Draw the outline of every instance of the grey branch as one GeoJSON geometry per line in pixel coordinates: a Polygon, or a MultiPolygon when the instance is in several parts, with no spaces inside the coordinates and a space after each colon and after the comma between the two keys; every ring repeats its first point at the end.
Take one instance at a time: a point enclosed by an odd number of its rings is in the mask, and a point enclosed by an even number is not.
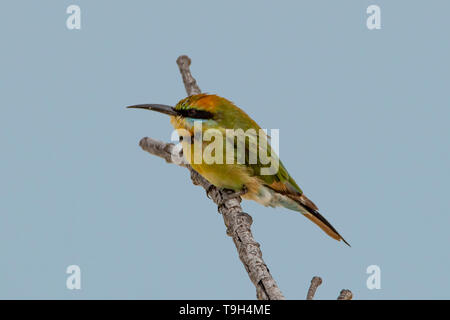
{"type": "Polygon", "coordinates": [[[310,287],[307,293],[306,301],[307,300],[313,300],[315,294],[318,287],[322,284],[322,280],[320,277],[316,276],[314,276],[311,281],[310,287]]]}
{"type": "Polygon", "coordinates": [[[185,55],[181,55],[183,56],[178,57],[177,62],[185,87],[188,96],[198,94],[202,93],[201,92],[201,91],[192,75],[190,71],[190,67],[191,61],[189,57],[185,55]]]}
{"type": "MultiPolygon", "coordinates": [[[[222,214],[227,230],[227,234],[232,238],[238,252],[240,258],[251,280],[255,286],[257,298],[261,300],[284,300],[285,298],[281,292],[262,258],[262,254],[259,243],[254,240],[251,230],[252,218],[248,214],[243,212],[240,203],[242,198],[237,194],[231,193],[227,190],[220,189],[211,184],[182,160],[182,150],[177,150],[173,144],[169,144],[146,137],[140,140],[140,145],[142,149],[162,158],[169,162],[188,168],[193,184],[202,186],[206,191],[208,197],[214,201],[218,207],[218,211],[222,214]]],[[[191,60],[186,56],[181,56],[176,60],[188,95],[199,94],[201,92],[189,69],[191,60]]]]}
{"type": "Polygon", "coordinates": [[[353,297],[353,295],[351,291],[347,289],[342,289],[344,290],[341,290],[339,297],[338,296],[337,300],[351,300],[353,297]]]}
{"type": "MultiPolygon", "coordinates": [[[[242,211],[240,203],[241,199],[240,195],[231,191],[218,188],[211,184],[191,167],[184,159],[182,153],[182,149],[176,148],[174,144],[160,141],[147,137],[141,139],[139,144],[142,149],[156,156],[163,158],[169,163],[173,163],[186,168],[190,171],[191,179],[194,185],[202,186],[206,191],[207,196],[218,206],[218,210],[222,215],[227,229],[225,233],[232,238],[238,252],[239,257],[256,289],[256,295],[259,300],[286,300],[269,271],[263,259],[259,244],[253,237],[251,230],[252,219],[250,215],[242,211]]],[[[190,71],[190,65],[191,61],[189,57],[183,55],[176,60],[188,95],[199,94],[201,91],[190,71]]],[[[317,284],[313,277],[315,285],[308,293],[308,297],[313,297],[316,289],[321,283],[317,284]]]]}

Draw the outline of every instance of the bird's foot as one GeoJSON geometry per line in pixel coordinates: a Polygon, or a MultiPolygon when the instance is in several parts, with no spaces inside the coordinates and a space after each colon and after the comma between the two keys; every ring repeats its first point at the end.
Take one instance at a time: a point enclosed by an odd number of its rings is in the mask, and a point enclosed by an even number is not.
{"type": "Polygon", "coordinates": [[[242,189],[238,191],[233,190],[229,189],[222,189],[222,197],[224,201],[230,200],[231,199],[238,198],[247,193],[248,191],[247,187],[244,185],[242,189]]]}
{"type": "Polygon", "coordinates": [[[211,199],[210,195],[209,195],[213,188],[215,188],[215,186],[211,184],[206,190],[206,196],[210,199],[211,199]]]}

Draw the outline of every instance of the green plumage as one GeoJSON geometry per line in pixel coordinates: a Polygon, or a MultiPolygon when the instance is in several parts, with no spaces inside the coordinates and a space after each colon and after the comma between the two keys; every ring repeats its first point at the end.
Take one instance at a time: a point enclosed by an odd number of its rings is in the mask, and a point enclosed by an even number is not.
{"type": "MultiPolygon", "coordinates": [[[[161,105],[149,105],[148,109],[166,113],[171,115],[171,123],[183,138],[184,153],[193,168],[215,186],[236,191],[246,190],[243,198],[256,201],[266,206],[275,207],[279,206],[300,212],[316,224],[330,236],[335,239],[345,241],[328,221],[319,213],[318,209],[312,201],[308,199],[282,163],[270,145],[270,138],[264,134],[260,134],[260,126],[242,110],[226,99],[216,95],[201,94],[188,97],[182,100],[171,110],[161,109],[161,105]],[[213,149],[212,156],[222,152],[223,163],[203,161],[199,163],[194,162],[196,135],[194,131],[196,122],[201,124],[202,134],[204,135],[211,130],[221,133],[220,137],[214,136],[214,140],[208,141],[200,140],[203,158],[215,139],[221,139],[222,146],[213,149]],[[245,134],[246,143],[240,147],[236,137],[227,135],[230,129],[235,130],[242,130],[245,134]],[[233,146],[232,163],[227,163],[227,144],[233,146]],[[272,168],[274,163],[278,164],[276,170],[267,174],[267,169],[272,168]],[[261,159],[260,154],[267,155],[264,164],[261,159]]],[[[138,108],[143,108],[143,104],[138,108]]]]}

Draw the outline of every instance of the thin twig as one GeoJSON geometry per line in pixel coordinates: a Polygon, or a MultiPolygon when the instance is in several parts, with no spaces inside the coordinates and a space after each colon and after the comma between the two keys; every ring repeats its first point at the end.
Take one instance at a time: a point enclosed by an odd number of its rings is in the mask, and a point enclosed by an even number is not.
{"type": "Polygon", "coordinates": [[[347,289],[342,289],[344,290],[341,290],[340,294],[337,299],[338,300],[351,300],[353,297],[353,295],[351,291],[347,289]]]}
{"type": "Polygon", "coordinates": [[[314,276],[311,281],[310,287],[307,293],[306,301],[307,300],[313,300],[315,294],[318,287],[322,284],[322,280],[320,277],[316,276],[314,276]]]}
{"type": "Polygon", "coordinates": [[[188,95],[189,96],[202,93],[201,92],[201,91],[197,84],[195,79],[192,75],[190,71],[190,68],[191,60],[188,56],[184,55],[178,57],[177,62],[180,72],[182,76],[183,82],[185,86],[186,91],[188,95]]]}

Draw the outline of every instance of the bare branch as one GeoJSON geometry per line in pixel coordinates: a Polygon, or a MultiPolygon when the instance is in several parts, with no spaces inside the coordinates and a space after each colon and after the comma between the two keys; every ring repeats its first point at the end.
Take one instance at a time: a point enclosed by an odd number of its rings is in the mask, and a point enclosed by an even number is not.
{"type": "Polygon", "coordinates": [[[320,277],[316,276],[314,276],[311,281],[310,287],[307,293],[306,301],[307,300],[313,300],[315,294],[318,287],[322,284],[322,280],[320,277]]]}
{"type": "Polygon", "coordinates": [[[174,149],[175,149],[175,145],[171,143],[167,143],[147,137],[145,137],[140,140],[139,144],[142,149],[152,154],[165,159],[167,163],[175,163],[181,166],[186,166],[182,157],[181,153],[177,154],[174,149]],[[178,161],[175,160],[177,157],[178,161]]]}
{"type": "Polygon", "coordinates": [[[183,82],[185,86],[186,91],[188,95],[189,96],[202,93],[201,92],[201,91],[197,84],[195,79],[192,75],[189,68],[191,63],[191,59],[187,56],[185,55],[181,55],[183,56],[178,57],[177,62],[180,72],[182,76],[183,82]]]}
{"type": "Polygon", "coordinates": [[[341,290],[339,297],[338,296],[337,300],[351,300],[353,297],[353,295],[351,291],[347,289],[342,289],[344,290],[341,290]]]}
{"type": "MultiPolygon", "coordinates": [[[[241,200],[240,196],[229,191],[217,188],[210,183],[187,164],[179,160],[182,150],[177,151],[174,145],[166,143],[146,137],[140,140],[140,147],[152,154],[163,158],[168,162],[175,163],[189,169],[193,184],[202,186],[206,190],[207,196],[217,204],[219,213],[223,216],[224,222],[227,228],[227,235],[232,237],[240,258],[251,280],[256,288],[257,294],[257,298],[261,300],[284,300],[285,298],[281,292],[262,258],[262,254],[259,243],[254,240],[251,230],[252,218],[247,213],[243,212],[240,204],[241,200]]],[[[186,56],[181,56],[176,60],[188,95],[197,94],[201,92],[190,72],[189,66],[191,60],[186,56]]]]}

